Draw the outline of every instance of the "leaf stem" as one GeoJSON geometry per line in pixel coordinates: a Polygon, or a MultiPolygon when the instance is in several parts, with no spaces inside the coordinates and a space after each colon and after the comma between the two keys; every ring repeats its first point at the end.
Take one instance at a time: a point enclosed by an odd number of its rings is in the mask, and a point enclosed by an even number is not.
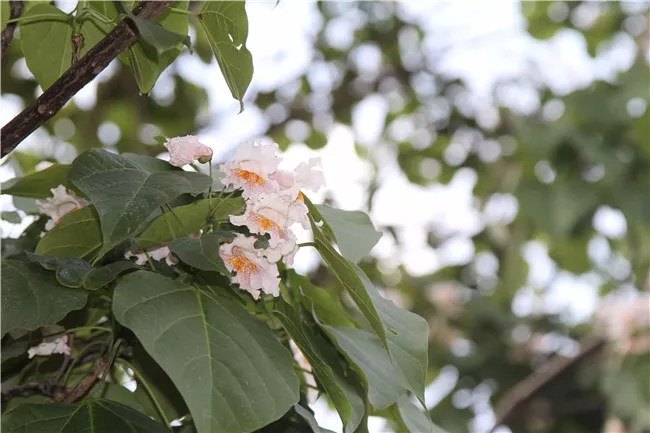
{"type": "Polygon", "coordinates": [[[60,21],[67,22],[70,20],[57,14],[36,14],[38,15],[27,16],[6,20],[4,24],[17,23],[24,23],[44,20],[45,21],[60,21]]]}
{"type": "Polygon", "coordinates": [[[188,15],[196,15],[196,13],[192,11],[189,11],[182,9],[171,7],[168,9],[170,12],[188,15]]]}
{"type": "Polygon", "coordinates": [[[300,247],[307,247],[311,246],[312,247],[316,247],[316,243],[314,242],[306,242],[302,243],[298,243],[297,245],[300,247]]]}
{"type": "Polygon", "coordinates": [[[133,371],[134,375],[139,383],[143,385],[150,397],[166,426],[169,427],[170,423],[165,414],[161,406],[148,383],[137,369],[129,362],[121,358],[116,360],[133,371]]]}

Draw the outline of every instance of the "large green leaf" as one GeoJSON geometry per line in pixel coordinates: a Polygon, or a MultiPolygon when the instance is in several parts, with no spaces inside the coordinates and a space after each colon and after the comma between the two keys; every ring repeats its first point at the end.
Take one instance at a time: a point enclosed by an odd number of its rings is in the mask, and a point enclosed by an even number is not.
{"type": "Polygon", "coordinates": [[[197,232],[205,226],[209,220],[215,222],[228,221],[230,215],[240,215],[245,210],[245,201],[241,198],[230,198],[226,199],[213,198],[199,200],[188,205],[175,207],[172,212],[168,212],[154,220],[137,239],[138,246],[144,250],[173,241],[174,239],[183,238],[197,232]]]}
{"type": "Polygon", "coordinates": [[[374,409],[379,410],[386,408],[396,402],[400,396],[406,394],[407,387],[401,373],[393,365],[389,356],[378,337],[372,333],[359,329],[341,327],[323,326],[324,330],[330,335],[344,354],[357,368],[359,373],[366,377],[368,385],[368,399],[374,409]]]}
{"type": "Polygon", "coordinates": [[[206,271],[215,271],[227,276],[231,276],[219,254],[219,244],[225,239],[233,237],[230,233],[222,233],[216,232],[207,234],[200,238],[183,238],[174,240],[170,245],[171,251],[175,253],[183,262],[195,268],[206,271]]]}
{"type": "Polygon", "coordinates": [[[2,183],[1,189],[1,193],[15,196],[37,198],[41,199],[45,198],[49,198],[53,195],[50,190],[61,185],[67,185],[67,178],[70,165],[65,165],[55,164],[45,169],[20,178],[14,178],[2,183]]]}
{"type": "Polygon", "coordinates": [[[269,328],[219,289],[209,293],[151,272],[139,271],[120,278],[114,294],[113,309],[116,319],[134,332],[145,348],[167,373],[184,397],[199,431],[248,432],[258,429],[278,419],[298,401],[299,381],[293,370],[291,355],[277,340],[269,328]]]}
{"type": "Polygon", "coordinates": [[[182,168],[171,165],[168,161],[164,161],[158,158],[142,155],[130,153],[122,153],[121,156],[126,159],[140,166],[147,171],[152,172],[150,173],[161,171],[182,171],[182,168]]]}
{"type": "Polygon", "coordinates": [[[55,227],[44,235],[37,245],[35,252],[40,255],[73,258],[81,258],[92,257],[94,252],[98,251],[102,244],[102,237],[101,228],[98,215],[94,207],[90,206],[86,206],[76,211],[66,214],[55,227]]]}
{"type": "Polygon", "coordinates": [[[366,213],[359,211],[346,211],[332,208],[325,205],[316,205],[316,207],[325,221],[333,231],[338,246],[343,256],[354,263],[365,257],[382,237],[382,233],[375,229],[369,217],[366,213]]]}
{"type": "Polygon", "coordinates": [[[433,423],[428,413],[426,412],[411,401],[408,395],[403,395],[398,401],[392,409],[395,416],[406,429],[408,432],[415,433],[447,433],[447,432],[433,423]]]}
{"type": "Polygon", "coordinates": [[[243,111],[243,97],[252,79],[253,71],[252,55],[246,46],[246,42],[248,34],[248,20],[245,8],[245,1],[209,1],[204,3],[199,16],[200,22],[224,77],[233,97],[240,102],[240,111],[243,111]]]}
{"type": "Polygon", "coordinates": [[[211,183],[211,177],[202,174],[190,172],[159,172],[151,173],[143,171],[141,167],[121,157],[102,150],[94,149],[84,153],[75,159],[69,173],[69,180],[89,197],[97,209],[101,223],[103,239],[103,246],[99,253],[100,257],[116,245],[139,232],[151,213],[164,204],[184,193],[199,193],[207,190],[211,183]]]}
{"type": "Polygon", "coordinates": [[[386,348],[387,346],[387,341],[385,329],[369,293],[357,274],[354,265],[336,252],[325,236],[324,232],[314,223],[313,217],[310,217],[310,222],[314,236],[315,243],[318,250],[324,260],[332,270],[339,281],[352,298],[357,306],[368,321],[371,327],[380,338],[386,348]]]}
{"type": "Polygon", "coordinates": [[[101,399],[87,399],[77,404],[71,405],[45,404],[23,404],[10,411],[2,417],[2,431],[6,433],[42,433],[46,432],[67,433],[87,432],[92,433],[110,433],[121,432],[144,433],[169,433],[170,431],[167,427],[153,420],[147,416],[129,407],[113,401],[101,399]]]}
{"type": "Polygon", "coordinates": [[[428,323],[422,317],[402,309],[385,299],[381,295],[358,266],[339,255],[327,241],[321,228],[315,225],[312,218],[311,223],[317,248],[339,281],[351,296],[388,352],[394,364],[402,374],[410,390],[416,394],[424,402],[424,385],[427,367],[428,323]]]}
{"type": "Polygon", "coordinates": [[[47,4],[36,4],[28,9],[22,17],[26,19],[20,26],[21,44],[23,53],[28,67],[43,90],[47,89],[71,66],[72,58],[72,41],[73,29],[69,17],[57,7],[47,4]],[[35,19],[40,16],[48,16],[41,19],[35,19]],[[32,16],[34,20],[26,20],[32,16]]]}
{"type": "Polygon", "coordinates": [[[346,372],[342,365],[342,359],[328,339],[322,334],[315,323],[308,324],[287,304],[277,302],[275,313],[285,329],[310,363],[312,367],[312,371],[318,382],[332,401],[344,424],[344,433],[351,433],[356,431],[364,421],[366,414],[364,395],[360,385],[353,380],[352,372],[346,372]]]}
{"type": "Polygon", "coordinates": [[[14,328],[24,328],[30,330],[34,330],[42,326],[54,324],[64,318],[70,311],[82,308],[86,303],[87,295],[83,292],[78,290],[65,288],[57,284],[56,280],[52,274],[43,269],[39,265],[12,260],[2,260],[1,323],[1,335],[14,328]]]}

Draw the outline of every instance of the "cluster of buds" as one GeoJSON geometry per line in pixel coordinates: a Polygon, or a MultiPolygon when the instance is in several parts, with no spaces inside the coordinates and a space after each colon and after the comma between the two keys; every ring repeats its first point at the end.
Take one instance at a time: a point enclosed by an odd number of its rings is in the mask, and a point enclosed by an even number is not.
{"type": "Polygon", "coordinates": [[[307,163],[302,163],[292,171],[279,170],[278,144],[268,141],[258,140],[245,142],[239,145],[232,160],[222,165],[220,169],[224,174],[221,181],[224,185],[242,190],[242,195],[246,201],[246,209],[243,215],[230,217],[230,222],[234,225],[247,227],[250,233],[258,235],[268,235],[268,247],[263,249],[255,248],[257,238],[238,234],[233,241],[220,247],[220,255],[228,269],[236,274],[232,281],[239,284],[240,288],[249,292],[257,300],[261,292],[275,296],[279,295],[279,276],[276,263],[280,261],[290,266],[298,249],[295,236],[290,227],[296,223],[301,224],[305,229],[309,228],[308,213],[301,190],[318,191],[324,184],[324,176],[318,159],[312,159],[307,163]]]}

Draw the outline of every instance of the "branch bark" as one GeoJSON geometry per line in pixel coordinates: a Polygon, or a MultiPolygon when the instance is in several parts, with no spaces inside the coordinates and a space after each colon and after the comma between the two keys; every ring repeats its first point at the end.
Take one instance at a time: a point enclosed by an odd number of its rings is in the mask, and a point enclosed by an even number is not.
{"type": "Polygon", "coordinates": [[[492,432],[501,425],[507,424],[512,417],[517,408],[522,404],[531,399],[540,389],[553,380],[559,375],[570,367],[599,352],[605,345],[605,341],[599,338],[589,337],[581,343],[581,351],[573,358],[559,357],[553,358],[547,362],[544,369],[538,373],[534,373],[519,383],[514,387],[500,400],[495,409],[496,419],[492,432]]]}
{"type": "MultiPolygon", "coordinates": [[[[15,149],[26,137],[52,117],[79,91],[92,80],[114,59],[137,39],[137,30],[135,24],[129,19],[124,19],[83,57],[70,68],[39,97],[35,102],[24,110],[2,128],[0,133],[1,151],[1,157],[5,156],[15,149]]],[[[134,8],[133,14],[142,18],[149,19],[155,18],[171,5],[171,1],[143,1],[134,8]]]]}
{"type": "MultiPolygon", "coordinates": [[[[7,24],[6,28],[2,30],[1,38],[0,57],[4,56],[7,50],[13,39],[14,33],[17,23],[16,22],[7,24]]],[[[10,3],[10,19],[14,19],[19,18],[22,14],[24,7],[24,3],[22,0],[16,1],[12,0],[8,3],[10,3]]]]}

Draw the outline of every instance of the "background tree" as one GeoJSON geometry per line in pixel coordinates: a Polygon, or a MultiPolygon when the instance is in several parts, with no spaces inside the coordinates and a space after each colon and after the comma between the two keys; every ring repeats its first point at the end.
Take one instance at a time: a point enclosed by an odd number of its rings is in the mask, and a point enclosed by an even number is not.
{"type": "MultiPolygon", "coordinates": [[[[379,224],[384,236],[381,246],[359,264],[377,287],[430,322],[428,409],[434,422],[451,432],[490,430],[495,423],[516,432],[642,432],[650,430],[650,382],[648,284],[650,257],[650,136],[647,2],[522,2],[521,13],[531,38],[560,44],[571,35],[584,41],[584,49],[595,62],[616,64],[572,87],[550,79],[565,63],[552,57],[546,65],[533,62],[521,73],[495,84],[489,99],[480,98],[468,82],[447,69],[448,59],[466,43],[488,46],[498,39],[490,34],[455,35],[442,22],[453,7],[449,2],[432,5],[418,16],[401,6],[384,2],[324,2],[313,6],[322,21],[313,37],[313,57],[306,69],[272,89],[249,89],[244,109],[262,113],[264,133],[290,151],[300,142],[312,149],[327,149],[338,124],[353,128],[357,156],[372,166],[372,176],[363,195],[364,209],[375,217],[393,178],[384,175],[394,165],[420,191],[470,181],[476,226],[468,230],[451,229],[435,218],[414,230],[403,224],[379,224]],[[598,294],[603,307],[600,317],[576,319],[552,306],[555,298],[586,287],[598,294]],[[440,262],[430,273],[415,272],[401,258],[415,237],[426,237],[425,251],[434,251],[440,262]],[[471,254],[446,260],[454,242],[471,246],[471,254]],[[378,123],[364,121],[368,106],[379,107],[378,123]],[[334,35],[343,24],[352,29],[349,40],[334,35]],[[625,227],[618,231],[601,222],[609,217],[625,227]],[[369,129],[380,124],[372,143],[365,142],[369,129]]],[[[189,82],[177,68],[188,54],[184,51],[165,73],[174,91],[164,97],[156,96],[155,77],[139,77],[122,62],[114,62],[111,74],[100,75],[95,106],[90,111],[69,103],[32,136],[28,151],[15,151],[7,163],[19,174],[30,174],[43,159],[70,162],[75,155],[95,146],[154,156],[166,150],[153,137],[182,135],[204,129],[226,129],[233,113],[205,116],[209,97],[205,88],[189,82]],[[154,97],[142,96],[153,89],[154,97]]],[[[41,79],[27,60],[35,79],[21,72],[23,34],[18,36],[2,59],[2,99],[32,103],[41,79]]],[[[213,58],[211,44],[197,21],[190,20],[193,49],[208,64],[213,58]]],[[[308,272],[312,283],[342,295],[340,283],[322,263],[308,272]]],[[[2,242],[4,254],[22,252],[28,239],[2,242]]],[[[22,219],[31,212],[22,200],[13,200],[22,219]]],[[[442,208],[449,204],[440,201],[417,209],[442,208]]],[[[201,3],[190,2],[189,10],[200,11],[201,3]]],[[[391,199],[401,207],[408,203],[397,196],[391,199]]],[[[389,419],[387,429],[403,428],[389,419]]],[[[325,197],[325,202],[337,204],[336,197],[325,197]]]]}

